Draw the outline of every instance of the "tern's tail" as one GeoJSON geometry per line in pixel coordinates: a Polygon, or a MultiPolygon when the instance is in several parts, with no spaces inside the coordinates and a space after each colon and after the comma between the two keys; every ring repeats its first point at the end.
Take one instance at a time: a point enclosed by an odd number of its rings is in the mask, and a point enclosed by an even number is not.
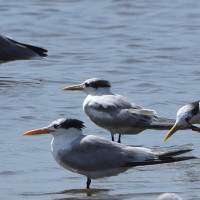
{"type": "Polygon", "coordinates": [[[157,154],[158,158],[153,160],[148,160],[141,162],[134,162],[126,163],[126,167],[142,166],[147,165],[161,164],[165,163],[169,163],[181,161],[193,159],[194,159],[198,158],[194,156],[177,156],[191,151],[193,150],[191,149],[187,149],[183,150],[176,150],[163,153],[161,153],[157,154]]]}
{"type": "Polygon", "coordinates": [[[6,38],[9,40],[19,45],[25,46],[26,47],[31,50],[37,54],[42,57],[46,57],[47,55],[47,50],[40,47],[33,46],[31,45],[18,42],[9,38],[6,38]]]}

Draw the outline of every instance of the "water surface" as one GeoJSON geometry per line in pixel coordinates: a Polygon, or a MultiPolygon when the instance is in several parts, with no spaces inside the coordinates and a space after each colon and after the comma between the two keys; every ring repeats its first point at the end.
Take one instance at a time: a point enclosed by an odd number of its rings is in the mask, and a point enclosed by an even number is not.
{"type": "MultiPolygon", "coordinates": [[[[1,26],[1,34],[9,36],[18,41],[35,45],[48,49],[48,57],[44,59],[11,62],[0,65],[0,129],[0,191],[1,199],[30,200],[28,199],[41,200],[88,199],[88,194],[84,191],[86,178],[63,169],[54,161],[49,147],[52,136],[22,137],[21,133],[33,129],[45,126],[57,118],[66,117],[76,118],[84,121],[86,126],[85,133],[100,135],[110,139],[110,135],[104,130],[94,125],[82,111],[82,104],[85,94],[78,92],[71,92],[61,91],[62,87],[83,82],[86,78],[99,77],[109,80],[112,85],[112,91],[126,96],[141,106],[156,110],[159,116],[174,118],[179,107],[191,101],[199,100],[200,64],[200,16],[199,12],[200,2],[195,0],[187,1],[147,1],[143,0],[127,1],[114,0],[110,1],[100,1],[82,0],[66,1],[62,0],[10,1],[0,0],[1,26]]],[[[95,199],[130,199],[145,200],[154,199],[163,192],[174,192],[180,195],[183,199],[192,200],[200,199],[200,180],[199,159],[177,163],[154,166],[137,167],[117,176],[92,181],[92,188],[98,190],[90,195],[95,199]]],[[[200,156],[199,148],[200,134],[190,131],[180,131],[165,143],[161,143],[167,131],[157,131],[147,130],[137,136],[122,136],[123,144],[145,146],[157,151],[181,148],[193,148],[191,155],[200,156]]]]}

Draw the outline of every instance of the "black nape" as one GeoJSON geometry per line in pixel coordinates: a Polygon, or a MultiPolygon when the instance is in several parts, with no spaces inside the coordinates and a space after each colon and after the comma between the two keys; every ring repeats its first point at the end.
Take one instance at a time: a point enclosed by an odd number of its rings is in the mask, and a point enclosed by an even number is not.
{"type": "Polygon", "coordinates": [[[60,126],[61,127],[67,129],[72,128],[83,129],[85,127],[83,122],[79,120],[75,119],[67,119],[61,123],[60,126]]]}
{"type": "Polygon", "coordinates": [[[111,85],[109,81],[105,80],[97,79],[99,80],[95,80],[89,83],[85,83],[85,86],[88,87],[98,88],[103,87],[101,88],[111,87],[111,85]]]}

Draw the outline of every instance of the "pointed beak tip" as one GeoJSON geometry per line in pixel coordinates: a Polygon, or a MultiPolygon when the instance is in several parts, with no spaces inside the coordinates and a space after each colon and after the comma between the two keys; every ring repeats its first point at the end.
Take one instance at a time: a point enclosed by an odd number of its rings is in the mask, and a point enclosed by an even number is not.
{"type": "Polygon", "coordinates": [[[180,127],[175,124],[167,134],[164,139],[162,143],[165,143],[176,131],[180,129],[180,127]]]}
{"type": "Polygon", "coordinates": [[[28,133],[30,132],[24,132],[26,133],[22,133],[21,136],[23,136],[32,135],[28,133]]]}
{"type": "Polygon", "coordinates": [[[70,90],[71,89],[71,85],[70,87],[65,87],[60,90],[64,90],[62,91],[66,90],[70,90]]]}
{"type": "Polygon", "coordinates": [[[172,136],[170,135],[168,133],[162,142],[163,143],[164,143],[172,136]]]}
{"type": "Polygon", "coordinates": [[[72,91],[79,90],[84,90],[82,89],[84,88],[79,85],[72,85],[74,86],[70,86],[62,88],[62,90],[72,91]]]}
{"type": "Polygon", "coordinates": [[[49,130],[45,127],[43,128],[37,129],[23,133],[24,134],[20,134],[23,136],[28,135],[33,135],[44,134],[48,134],[52,132],[53,131],[49,130]]]}
{"type": "Polygon", "coordinates": [[[164,143],[168,140],[166,139],[165,139],[161,142],[164,143]]]}
{"type": "Polygon", "coordinates": [[[66,90],[71,90],[71,86],[67,86],[69,87],[65,87],[60,90],[64,90],[62,91],[66,90]]]}
{"type": "Polygon", "coordinates": [[[22,133],[21,136],[25,136],[30,135],[26,133],[22,133]]]}
{"type": "Polygon", "coordinates": [[[21,136],[29,136],[33,134],[22,133],[24,134],[21,134],[21,136]]]}

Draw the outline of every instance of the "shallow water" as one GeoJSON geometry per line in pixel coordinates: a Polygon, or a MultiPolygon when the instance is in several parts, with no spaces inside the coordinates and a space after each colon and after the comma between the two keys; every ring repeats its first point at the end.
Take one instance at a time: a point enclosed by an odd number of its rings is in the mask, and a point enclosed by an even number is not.
{"type": "MultiPolygon", "coordinates": [[[[195,0],[167,1],[130,1],[126,0],[100,1],[82,0],[66,1],[62,0],[10,1],[0,0],[1,24],[1,34],[9,36],[18,41],[35,45],[48,49],[48,57],[44,59],[11,62],[0,65],[0,93],[1,97],[0,120],[0,193],[1,199],[30,200],[28,199],[41,200],[88,199],[88,194],[84,191],[86,179],[80,175],[72,173],[58,166],[51,155],[49,147],[51,136],[22,137],[21,133],[33,129],[45,126],[58,118],[65,117],[76,118],[84,121],[86,126],[85,133],[100,135],[110,139],[110,135],[106,131],[95,126],[82,111],[82,103],[85,96],[82,92],[67,92],[60,89],[66,86],[82,82],[86,79],[94,77],[101,77],[111,82],[113,92],[122,94],[145,108],[155,109],[159,116],[174,118],[179,107],[191,101],[199,100],[200,60],[200,17],[199,10],[200,2],[195,0]]],[[[137,167],[117,176],[93,181],[91,187],[98,190],[90,195],[95,199],[130,199],[145,200],[154,199],[163,192],[174,192],[180,195],[183,199],[192,200],[200,199],[200,178],[199,159],[190,161],[154,166],[137,167]]],[[[199,148],[200,134],[190,131],[180,131],[171,138],[165,144],[161,143],[167,131],[157,131],[147,130],[137,136],[122,136],[122,143],[129,145],[142,145],[158,151],[181,148],[192,148],[195,150],[189,155],[200,156],[199,148]]]]}

